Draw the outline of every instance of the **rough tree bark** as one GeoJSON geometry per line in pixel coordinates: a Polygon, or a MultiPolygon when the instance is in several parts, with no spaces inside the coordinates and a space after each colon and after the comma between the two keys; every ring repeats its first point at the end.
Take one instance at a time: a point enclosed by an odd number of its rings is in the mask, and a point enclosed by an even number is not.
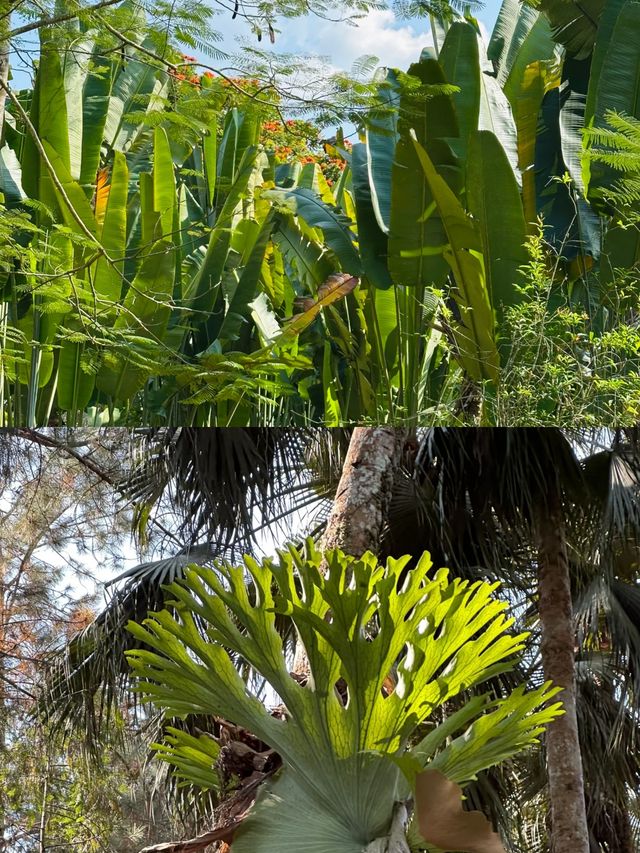
{"type": "MultiPolygon", "coordinates": [[[[353,431],[333,505],[322,542],[323,550],[338,548],[351,555],[359,557],[367,551],[377,552],[390,504],[395,475],[401,464],[403,449],[408,436],[408,430],[385,426],[372,428],[358,427],[353,431]]],[[[297,644],[292,673],[302,683],[310,676],[306,653],[302,645],[297,644]]]]}
{"type": "Polygon", "coordinates": [[[368,550],[375,552],[379,544],[391,499],[394,477],[401,463],[403,449],[408,436],[408,430],[384,426],[373,428],[356,427],[352,435],[335,499],[323,540],[323,549],[339,548],[350,555],[359,556],[368,550]]]}
{"type": "Polygon", "coordinates": [[[551,853],[589,853],[589,837],[586,813],[582,766],[576,709],[576,693],[573,625],[570,576],[566,545],[562,504],[558,490],[550,490],[546,507],[539,515],[537,526],[539,558],[538,592],[539,596],[538,610],[541,622],[541,654],[545,678],[564,689],[560,695],[566,713],[550,724],[546,733],[547,758],[551,814],[551,853]]]}

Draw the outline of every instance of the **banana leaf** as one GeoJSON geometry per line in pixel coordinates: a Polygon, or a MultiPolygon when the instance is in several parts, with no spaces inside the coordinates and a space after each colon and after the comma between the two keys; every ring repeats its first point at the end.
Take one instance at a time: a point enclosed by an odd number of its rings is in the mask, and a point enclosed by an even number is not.
{"type": "Polygon", "coordinates": [[[579,60],[589,57],[593,49],[598,28],[598,22],[606,0],[540,0],[539,7],[548,19],[551,26],[553,38],[564,47],[568,55],[579,60]]]}
{"type": "Polygon", "coordinates": [[[275,189],[263,191],[262,196],[274,203],[277,208],[299,217],[309,226],[321,230],[327,247],[342,269],[352,275],[360,276],[363,272],[361,260],[355,244],[355,238],[351,228],[351,221],[341,210],[323,202],[317,194],[310,190],[296,187],[291,189],[275,189]]]}
{"type": "Polygon", "coordinates": [[[454,296],[460,313],[461,323],[453,330],[460,362],[471,377],[478,380],[486,379],[496,381],[499,369],[499,358],[495,340],[494,319],[486,282],[482,252],[481,238],[472,221],[450,188],[438,173],[428,154],[415,137],[412,141],[441,218],[446,240],[439,248],[444,258],[452,270],[456,285],[454,296]]]}
{"type": "Polygon", "coordinates": [[[521,280],[520,267],[528,262],[526,246],[527,232],[519,189],[503,149],[495,136],[487,131],[475,131],[470,138],[467,171],[467,194],[468,208],[478,226],[481,236],[487,287],[490,301],[497,318],[499,331],[504,308],[518,303],[521,299],[517,286],[521,280]]]}
{"type": "Polygon", "coordinates": [[[425,147],[438,172],[457,195],[462,191],[462,177],[458,160],[451,146],[459,140],[459,129],[451,94],[427,95],[422,87],[447,84],[440,64],[434,59],[425,59],[409,68],[409,74],[417,78],[421,88],[404,89],[401,99],[399,126],[400,138],[396,147],[392,173],[391,217],[388,249],[390,274],[396,286],[428,286],[441,287],[445,282],[449,269],[440,249],[446,238],[440,214],[423,171],[411,137],[413,131],[421,145],[425,147]]]}
{"type": "MultiPolygon", "coordinates": [[[[401,89],[398,74],[394,69],[381,68],[377,71],[374,79],[377,83],[377,94],[381,104],[378,113],[374,110],[368,120],[365,132],[366,138],[367,165],[372,208],[379,228],[385,235],[389,233],[391,208],[391,175],[395,148],[399,137],[397,128],[401,89]]],[[[362,180],[359,176],[359,184],[362,189],[362,180]]]]}
{"type": "Polygon", "coordinates": [[[385,289],[391,287],[392,283],[387,264],[388,238],[379,225],[374,206],[368,168],[368,149],[364,144],[358,143],[352,147],[352,180],[356,214],[359,249],[364,275],[377,288],[385,289]]]}
{"type": "MultiPolygon", "coordinates": [[[[115,152],[109,194],[104,218],[99,238],[110,260],[101,257],[97,262],[93,285],[98,298],[116,305],[119,301],[123,286],[124,261],[126,245],[126,228],[128,185],[128,172],[125,155],[120,152],[115,152]]],[[[98,310],[104,310],[105,305],[101,304],[98,310]]]]}
{"type": "Polygon", "coordinates": [[[521,3],[520,0],[503,0],[487,50],[488,59],[492,61],[497,83],[507,97],[515,110],[515,99],[520,88],[520,82],[527,66],[532,62],[550,59],[554,56],[556,49],[547,18],[531,5],[521,3]]]}
{"type": "Polygon", "coordinates": [[[448,31],[440,52],[439,61],[447,82],[458,87],[460,91],[452,95],[460,136],[457,154],[463,163],[466,161],[467,147],[470,134],[477,130],[480,111],[481,85],[481,74],[477,32],[471,24],[466,22],[454,22],[448,31]]]}
{"type": "Polygon", "coordinates": [[[560,106],[559,121],[562,157],[568,171],[581,195],[585,196],[585,187],[583,179],[583,131],[585,124],[585,110],[591,65],[591,57],[580,60],[567,56],[563,64],[561,88],[560,89],[560,106]]]}
{"type": "Polygon", "coordinates": [[[171,241],[161,240],[154,244],[151,251],[145,258],[125,297],[122,307],[113,327],[122,340],[120,350],[108,355],[107,361],[101,368],[97,376],[96,385],[103,392],[118,401],[128,402],[158,365],[152,361],[145,367],[141,367],[134,358],[136,348],[145,341],[161,344],[171,311],[170,304],[173,290],[174,270],[173,247],[171,241]],[[128,356],[125,351],[132,351],[128,356]]]}
{"type": "MultiPolygon", "coordinates": [[[[640,119],[640,53],[638,49],[638,32],[640,32],[640,4],[628,1],[619,12],[607,50],[603,58],[596,91],[593,120],[595,126],[601,127],[606,124],[605,113],[610,110],[640,119]]],[[[590,166],[589,197],[597,201],[619,178],[619,172],[601,163],[591,161],[590,166]]]]}

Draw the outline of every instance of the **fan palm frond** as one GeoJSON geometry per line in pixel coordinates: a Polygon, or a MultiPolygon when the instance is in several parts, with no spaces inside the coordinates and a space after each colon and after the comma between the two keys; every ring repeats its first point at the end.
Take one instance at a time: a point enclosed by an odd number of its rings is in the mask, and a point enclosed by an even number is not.
{"type": "Polygon", "coordinates": [[[53,652],[46,663],[44,684],[39,701],[39,712],[56,731],[84,731],[86,747],[94,754],[105,726],[111,722],[113,706],[128,705],[135,710],[135,697],[129,692],[129,669],[123,652],[131,646],[131,638],[124,628],[130,620],[144,619],[150,611],[162,609],[165,603],[164,585],[182,577],[184,569],[191,564],[210,564],[215,554],[203,547],[184,551],[172,557],[143,563],[132,568],[110,583],[109,587],[122,579],[126,582],[113,592],[102,612],[62,648],[53,652]]]}
{"type": "Polygon", "coordinates": [[[250,428],[206,429],[202,428],[165,428],[136,431],[137,447],[135,464],[123,488],[134,505],[136,528],[143,535],[149,514],[167,512],[176,516],[181,534],[192,544],[204,540],[238,551],[255,543],[255,530],[260,522],[280,514],[284,517],[291,512],[294,494],[308,491],[301,477],[305,469],[304,461],[305,449],[311,438],[310,431],[301,430],[250,428]]]}

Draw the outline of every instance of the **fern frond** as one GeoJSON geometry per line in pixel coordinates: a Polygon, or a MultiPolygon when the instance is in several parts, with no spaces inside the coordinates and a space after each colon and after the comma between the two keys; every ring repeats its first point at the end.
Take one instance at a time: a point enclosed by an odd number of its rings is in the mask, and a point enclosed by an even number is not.
{"type": "Polygon", "coordinates": [[[605,115],[606,126],[589,128],[584,131],[585,144],[587,148],[587,154],[592,161],[598,162],[622,173],[623,177],[612,186],[611,199],[624,205],[632,205],[640,200],[640,119],[625,114],[607,111],[605,115]]]}

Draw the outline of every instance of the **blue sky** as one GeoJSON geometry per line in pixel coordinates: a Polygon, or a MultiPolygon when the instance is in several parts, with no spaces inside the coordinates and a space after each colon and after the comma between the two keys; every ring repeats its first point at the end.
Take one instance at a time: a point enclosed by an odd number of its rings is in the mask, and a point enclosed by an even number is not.
{"type": "MultiPolygon", "coordinates": [[[[331,65],[342,70],[349,70],[356,59],[364,55],[376,55],[380,60],[380,64],[406,69],[410,63],[418,59],[422,48],[431,42],[427,18],[407,20],[399,19],[390,9],[371,12],[355,26],[327,21],[311,15],[298,19],[281,21],[277,38],[273,49],[281,53],[313,54],[325,57],[331,65]]],[[[229,15],[220,15],[215,20],[215,25],[225,37],[221,47],[229,52],[233,51],[238,38],[249,41],[251,37],[240,21],[231,21],[229,15]]],[[[475,15],[490,34],[501,4],[500,0],[490,0],[475,15]]],[[[260,46],[264,48],[267,40],[263,39],[260,46]]]]}
{"type": "MultiPolygon", "coordinates": [[[[349,71],[355,60],[364,55],[376,55],[382,65],[406,69],[410,63],[417,60],[423,47],[431,43],[428,19],[401,20],[389,9],[371,12],[355,26],[323,20],[311,15],[302,18],[282,20],[278,27],[280,31],[273,47],[263,38],[260,47],[280,53],[322,56],[337,70],[349,71]]],[[[236,53],[242,42],[255,45],[257,41],[241,19],[232,20],[229,12],[215,16],[214,25],[224,38],[219,47],[228,53],[236,53]]],[[[490,0],[475,16],[490,34],[502,0],[490,0]]],[[[20,71],[19,57],[13,55],[14,87],[28,86],[28,77],[20,71]]],[[[22,43],[28,52],[37,48],[37,40],[31,35],[22,43]]],[[[199,56],[208,64],[216,64],[213,60],[199,56]]]]}

